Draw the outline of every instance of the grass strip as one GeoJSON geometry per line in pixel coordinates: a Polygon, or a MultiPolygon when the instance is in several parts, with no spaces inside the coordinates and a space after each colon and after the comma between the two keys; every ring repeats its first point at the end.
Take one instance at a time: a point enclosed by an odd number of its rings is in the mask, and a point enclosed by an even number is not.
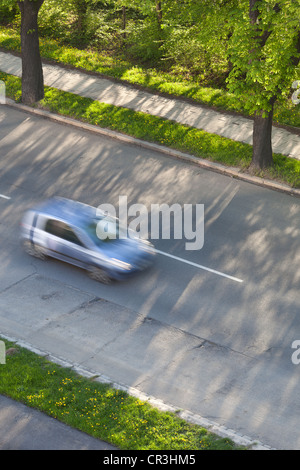
{"type": "Polygon", "coordinates": [[[6,364],[0,365],[0,394],[10,397],[63,422],[92,436],[110,443],[121,449],[130,450],[230,450],[241,449],[229,439],[216,436],[202,427],[188,423],[180,418],[174,413],[160,411],[153,407],[149,403],[130,396],[127,392],[114,388],[107,384],[100,383],[96,378],[88,379],[77,374],[71,369],[65,368],[49,361],[44,357],[38,355],[9,341],[4,340],[7,353],[6,358],[6,364]]]}
{"type": "MultiPolygon", "coordinates": [[[[54,61],[58,63],[98,73],[118,79],[156,91],[175,96],[189,98],[199,103],[214,107],[219,110],[238,112],[249,117],[246,104],[247,95],[242,99],[236,97],[225,89],[221,89],[203,86],[195,80],[189,79],[153,68],[145,68],[121,59],[91,50],[81,50],[65,44],[60,44],[58,40],[40,37],[40,51],[42,58],[54,61]]],[[[290,98],[284,103],[275,102],[273,121],[279,124],[296,127],[300,127],[300,106],[295,106],[290,98]]],[[[20,33],[14,29],[0,26],[0,46],[8,50],[20,52],[20,33]]]]}
{"type": "MultiPolygon", "coordinates": [[[[246,171],[250,165],[252,156],[252,146],[200,130],[158,117],[124,108],[102,103],[67,92],[61,91],[54,88],[45,87],[45,98],[39,102],[39,106],[52,112],[77,119],[88,123],[120,132],[146,141],[153,142],[228,166],[234,166],[246,171]]],[[[258,172],[256,176],[277,180],[296,188],[300,188],[300,161],[278,154],[274,154],[274,167],[265,171],[258,172]]],[[[21,79],[4,73],[0,71],[0,79],[6,83],[6,95],[17,101],[21,100],[21,79]]]]}

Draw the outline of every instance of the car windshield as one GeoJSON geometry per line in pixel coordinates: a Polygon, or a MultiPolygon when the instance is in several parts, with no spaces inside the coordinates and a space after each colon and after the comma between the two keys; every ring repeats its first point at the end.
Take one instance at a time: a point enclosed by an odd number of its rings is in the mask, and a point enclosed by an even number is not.
{"type": "Polygon", "coordinates": [[[102,218],[93,219],[84,226],[85,230],[88,235],[96,245],[101,247],[103,243],[111,243],[121,238],[126,238],[127,234],[127,230],[120,226],[119,221],[111,216],[106,216],[102,218]]]}

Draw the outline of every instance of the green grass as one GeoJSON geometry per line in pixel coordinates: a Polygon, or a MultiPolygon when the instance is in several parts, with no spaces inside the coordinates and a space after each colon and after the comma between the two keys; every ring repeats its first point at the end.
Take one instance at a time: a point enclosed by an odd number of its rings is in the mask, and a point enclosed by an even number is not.
{"type": "MultiPolygon", "coordinates": [[[[237,98],[226,90],[203,86],[194,80],[189,80],[179,75],[164,72],[158,69],[141,67],[116,57],[110,56],[91,50],[80,50],[74,47],[62,44],[52,39],[40,37],[40,51],[43,58],[62,64],[98,73],[144,87],[154,91],[187,98],[202,104],[221,110],[236,112],[248,116],[248,111],[246,106],[247,96],[242,100],[237,98]]],[[[295,106],[290,99],[284,104],[275,103],[274,122],[295,127],[300,127],[300,106],[295,106]]],[[[0,46],[8,50],[20,52],[20,35],[17,31],[0,25],[0,46]]]]}
{"type": "MultiPolygon", "coordinates": [[[[251,165],[252,149],[250,145],[228,139],[223,137],[147,114],[102,103],[70,93],[51,88],[45,86],[45,98],[40,102],[39,106],[56,113],[74,118],[91,124],[121,132],[137,138],[156,143],[225,165],[237,167],[245,171],[251,165]]],[[[266,172],[260,172],[259,176],[277,180],[296,188],[300,187],[300,161],[274,153],[274,167],[266,172]]],[[[0,73],[0,79],[6,83],[6,95],[17,101],[21,100],[21,79],[4,73],[0,73]]]]}
{"type": "Polygon", "coordinates": [[[11,342],[4,340],[7,352],[11,347],[15,353],[6,356],[6,364],[0,365],[0,394],[4,395],[41,411],[71,426],[87,433],[92,436],[110,443],[121,449],[132,450],[232,450],[239,448],[228,438],[221,438],[196,425],[190,424],[170,412],[162,412],[145,402],[131,396],[125,392],[93,379],[84,378],[70,369],[59,366],[36,354],[11,342]]]}

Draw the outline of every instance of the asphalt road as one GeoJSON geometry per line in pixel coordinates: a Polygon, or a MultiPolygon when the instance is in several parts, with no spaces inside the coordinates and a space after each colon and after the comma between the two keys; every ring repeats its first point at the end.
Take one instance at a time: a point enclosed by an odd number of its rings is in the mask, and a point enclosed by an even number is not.
{"type": "Polygon", "coordinates": [[[58,124],[1,106],[0,111],[0,237],[1,241],[0,266],[0,333],[20,339],[62,358],[99,372],[114,380],[226,426],[275,448],[300,449],[299,421],[300,401],[298,390],[300,367],[292,362],[293,341],[300,339],[299,252],[299,199],[224,176],[166,157],[154,152],[58,124]],[[18,239],[19,221],[26,207],[51,195],[60,195],[98,206],[103,203],[112,203],[118,208],[119,196],[127,196],[128,204],[141,203],[149,207],[153,203],[205,204],[204,247],[199,251],[186,251],[185,240],[154,240],[155,246],[160,252],[152,269],[128,281],[105,286],[92,281],[80,270],[52,260],[44,262],[31,258],[21,250],[18,239]]]}

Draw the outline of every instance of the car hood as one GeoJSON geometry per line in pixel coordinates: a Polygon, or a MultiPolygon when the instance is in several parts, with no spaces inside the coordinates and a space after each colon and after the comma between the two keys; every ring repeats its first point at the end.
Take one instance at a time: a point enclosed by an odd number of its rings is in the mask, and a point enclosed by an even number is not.
{"type": "Polygon", "coordinates": [[[155,253],[154,248],[152,244],[144,240],[127,238],[123,239],[110,240],[109,242],[105,243],[103,249],[98,249],[99,253],[103,254],[109,258],[113,258],[120,261],[133,265],[139,265],[140,261],[146,258],[151,258],[155,253]]]}

